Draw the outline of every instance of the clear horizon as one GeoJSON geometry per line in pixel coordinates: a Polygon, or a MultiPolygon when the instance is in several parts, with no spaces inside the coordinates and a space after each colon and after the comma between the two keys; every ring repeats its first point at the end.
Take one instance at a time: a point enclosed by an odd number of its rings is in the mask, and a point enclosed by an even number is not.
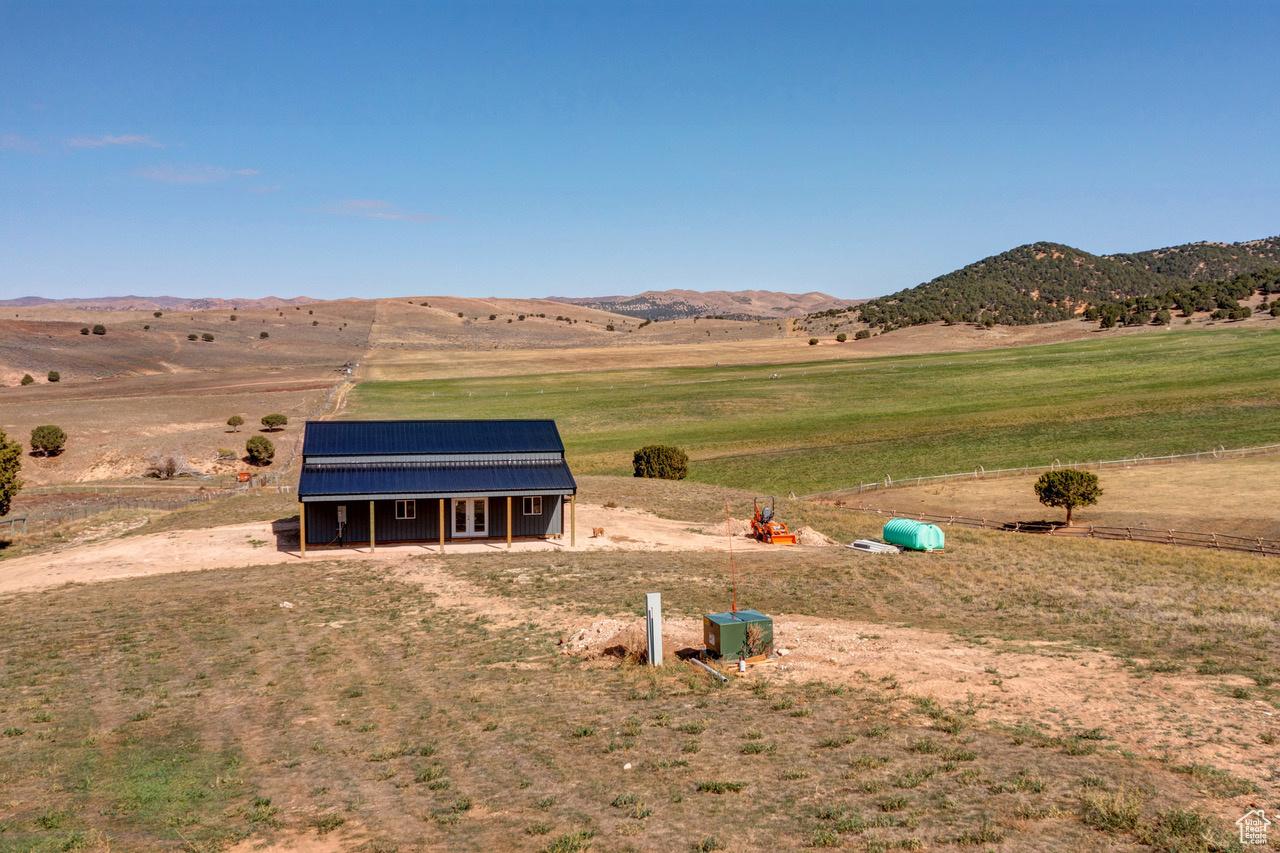
{"type": "Polygon", "coordinates": [[[10,83],[0,100],[0,297],[85,298],[127,294],[187,298],[490,296],[507,298],[586,297],[669,289],[815,291],[851,299],[891,294],[1022,244],[1048,240],[1102,255],[1197,242],[1240,242],[1279,234],[1280,165],[1270,143],[1280,129],[1275,42],[1280,7],[1272,3],[756,2],[480,2],[186,3],[12,2],[0,7],[0,70],[10,83]]]}

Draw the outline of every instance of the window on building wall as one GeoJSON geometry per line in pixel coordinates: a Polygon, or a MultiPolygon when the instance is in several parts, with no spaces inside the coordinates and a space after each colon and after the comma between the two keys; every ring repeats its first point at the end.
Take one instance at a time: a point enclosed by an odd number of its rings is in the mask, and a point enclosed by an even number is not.
{"type": "Polygon", "coordinates": [[[523,514],[527,516],[534,515],[542,515],[542,496],[523,497],[523,514]]]}
{"type": "Polygon", "coordinates": [[[416,518],[416,500],[396,500],[396,520],[411,520],[416,518]]]}

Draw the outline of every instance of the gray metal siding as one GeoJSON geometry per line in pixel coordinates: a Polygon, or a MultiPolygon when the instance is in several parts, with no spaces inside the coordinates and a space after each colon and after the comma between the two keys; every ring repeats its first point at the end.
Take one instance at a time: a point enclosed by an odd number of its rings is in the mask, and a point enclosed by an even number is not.
{"type": "MultiPolygon", "coordinates": [[[[303,510],[306,514],[307,545],[340,544],[369,541],[369,504],[367,499],[345,501],[303,503],[303,510]],[[335,539],[338,535],[337,508],[340,504],[347,506],[347,521],[340,539],[335,539]]],[[[376,542],[439,540],[439,499],[421,499],[416,502],[416,519],[395,519],[395,500],[375,501],[376,542]]]]}
{"type": "Polygon", "coordinates": [[[563,532],[562,521],[562,497],[558,495],[542,495],[542,514],[526,516],[523,512],[523,497],[514,497],[512,504],[514,520],[513,535],[518,536],[532,536],[559,535],[563,532]]]}
{"type": "MultiPolygon", "coordinates": [[[[369,506],[367,498],[343,502],[315,501],[304,503],[302,511],[306,514],[307,546],[314,546],[369,542],[369,506]],[[347,522],[338,540],[337,507],[341,504],[347,506],[347,522]]],[[[439,499],[418,499],[416,503],[416,519],[396,519],[394,500],[375,500],[376,526],[375,543],[426,541],[439,541],[439,499]]],[[[513,537],[563,535],[563,500],[561,495],[542,495],[542,516],[526,516],[523,512],[522,496],[512,496],[513,537]]],[[[501,540],[506,538],[506,496],[488,499],[488,538],[501,540]]],[[[445,522],[446,542],[453,539],[452,503],[445,499],[445,522]]]]}
{"type": "Polygon", "coordinates": [[[396,500],[380,500],[375,502],[376,522],[376,542],[439,540],[438,509],[439,501],[435,499],[415,500],[416,517],[412,519],[396,519],[396,500]]]}

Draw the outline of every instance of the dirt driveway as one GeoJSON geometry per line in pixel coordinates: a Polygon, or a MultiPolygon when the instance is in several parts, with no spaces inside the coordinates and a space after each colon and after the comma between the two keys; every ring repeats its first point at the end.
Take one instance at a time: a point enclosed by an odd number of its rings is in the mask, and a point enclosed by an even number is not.
{"type": "MultiPolygon", "coordinates": [[[[100,541],[74,542],[55,551],[0,562],[0,594],[42,589],[67,583],[88,583],[177,572],[243,567],[300,559],[297,520],[246,523],[199,530],[179,531],[118,538],[128,527],[90,528],[86,537],[100,541]]],[[[560,540],[514,540],[512,551],[716,551],[729,549],[728,537],[708,534],[691,524],[664,519],[648,512],[580,504],[577,509],[577,544],[570,546],[568,533],[560,540]]],[[[307,559],[374,559],[398,565],[408,558],[439,552],[438,544],[377,545],[372,555],[367,547],[308,549],[307,559]]],[[[507,550],[506,540],[496,537],[488,541],[446,545],[446,553],[481,553],[507,550]]],[[[742,551],[770,548],[738,535],[731,546],[742,551]]]]}

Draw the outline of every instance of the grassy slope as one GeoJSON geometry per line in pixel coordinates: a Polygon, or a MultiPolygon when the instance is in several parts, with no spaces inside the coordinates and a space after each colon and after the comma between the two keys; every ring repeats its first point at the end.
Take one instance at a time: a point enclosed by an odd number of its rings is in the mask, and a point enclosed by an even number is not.
{"type": "Polygon", "coordinates": [[[346,416],[376,418],[555,417],[576,473],[625,474],[633,451],[648,443],[676,444],[689,450],[693,480],[780,493],[808,492],[895,477],[1065,461],[1168,453],[1273,442],[1280,431],[1280,391],[1268,367],[1280,353],[1280,332],[1225,330],[1085,342],[1012,351],[874,360],[857,366],[817,364],[781,368],[645,370],[468,380],[361,384],[353,392],[346,416]]]}
{"type": "MultiPolygon", "coordinates": [[[[6,753],[0,840],[3,849],[210,849],[252,833],[339,831],[344,849],[576,850],[571,841],[590,832],[600,850],[684,850],[713,837],[730,849],[789,849],[845,843],[868,849],[949,847],[1013,850],[1112,849],[1118,837],[1086,826],[1080,799],[1124,785],[1147,792],[1142,824],[1155,831],[1170,805],[1202,811],[1216,808],[1170,767],[1117,752],[1101,734],[1045,740],[1031,719],[1026,731],[1004,732],[974,723],[971,709],[902,696],[894,684],[856,677],[851,685],[739,681],[715,690],[704,675],[674,664],[655,674],[642,668],[589,665],[561,656],[542,607],[564,597],[586,610],[627,604],[613,557],[541,558],[522,597],[530,606],[530,622],[503,625],[472,612],[438,607],[429,590],[389,581],[379,566],[312,562],[73,587],[0,601],[0,719],[6,753]],[[702,782],[744,784],[739,793],[702,793],[702,782]]],[[[696,612],[703,596],[724,594],[718,556],[627,555],[624,568],[696,593],[671,608],[696,612]]],[[[800,591],[811,567],[799,555],[747,568],[769,603],[843,614],[844,608],[800,591]]],[[[450,560],[453,570],[498,587],[515,558],[450,560]]],[[[1219,796],[1240,792],[1239,781],[1212,775],[1219,796]]]]}

